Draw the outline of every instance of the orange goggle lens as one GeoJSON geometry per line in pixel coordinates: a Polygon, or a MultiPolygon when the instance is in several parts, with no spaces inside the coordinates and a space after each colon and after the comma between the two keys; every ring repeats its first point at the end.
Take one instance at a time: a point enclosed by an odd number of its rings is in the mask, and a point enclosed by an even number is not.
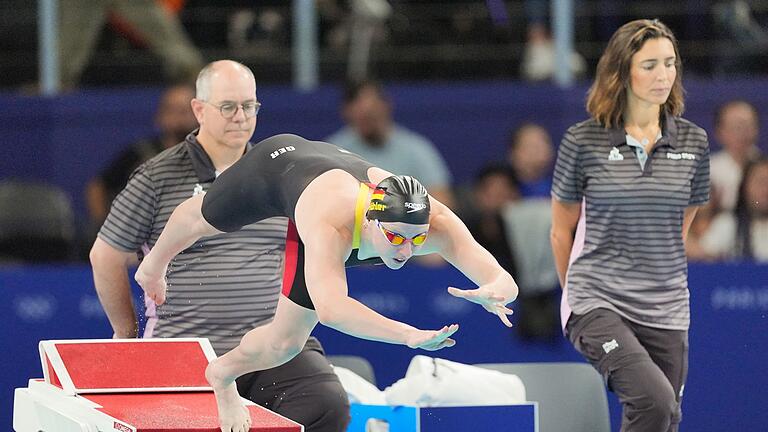
{"type": "MultiPolygon", "coordinates": [[[[400,234],[390,231],[385,228],[379,223],[378,225],[382,232],[390,243],[396,246],[401,245],[407,241],[408,239],[400,234]]],[[[413,237],[410,240],[414,246],[420,246],[425,242],[427,237],[427,233],[426,232],[413,237]]]]}

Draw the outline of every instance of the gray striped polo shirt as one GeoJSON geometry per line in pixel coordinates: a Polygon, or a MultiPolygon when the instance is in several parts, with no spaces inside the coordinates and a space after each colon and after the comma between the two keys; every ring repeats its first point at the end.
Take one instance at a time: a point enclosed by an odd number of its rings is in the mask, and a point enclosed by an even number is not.
{"type": "MultiPolygon", "coordinates": [[[[167,301],[159,308],[150,300],[146,302],[147,323],[144,337],[208,337],[219,356],[237,345],[245,333],[273,317],[281,289],[287,218],[272,218],[246,227],[239,231],[203,238],[177,256],[169,265],[167,301]]],[[[215,169],[193,132],[181,143],[164,151],[136,169],[126,187],[115,199],[109,214],[99,233],[100,238],[119,250],[144,254],[154,245],[176,206],[193,195],[207,190],[215,178],[215,169]]]]}
{"type": "Polygon", "coordinates": [[[597,308],[608,308],[634,322],[658,328],[684,330],[689,326],[689,293],[687,283],[687,263],[682,236],[683,213],[687,207],[703,205],[709,198],[709,147],[706,131],[685,119],[666,116],[662,126],[662,135],[648,155],[643,168],[639,162],[644,158],[627,143],[624,128],[606,129],[592,119],[576,124],[568,129],[558,150],[551,196],[560,201],[583,204],[577,228],[565,285],[561,310],[562,324],[566,324],[570,313],[583,314],[597,308]]]}

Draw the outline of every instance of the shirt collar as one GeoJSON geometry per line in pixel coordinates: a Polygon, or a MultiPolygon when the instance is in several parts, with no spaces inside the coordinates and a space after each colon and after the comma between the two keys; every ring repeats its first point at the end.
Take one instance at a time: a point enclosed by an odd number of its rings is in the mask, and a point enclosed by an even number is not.
{"type": "Polygon", "coordinates": [[[677,123],[674,117],[668,113],[665,112],[663,115],[663,123],[662,136],[659,142],[667,144],[674,149],[678,148],[677,135],[677,123]]]}
{"type": "MultiPolygon", "coordinates": [[[[186,135],[185,144],[187,152],[200,183],[205,183],[214,181],[216,177],[216,170],[209,156],[197,139],[199,128],[186,135]]],[[[245,152],[249,151],[252,147],[252,143],[248,141],[245,152]]]]}
{"type": "MultiPolygon", "coordinates": [[[[673,148],[678,148],[677,135],[677,125],[673,116],[663,111],[662,116],[662,137],[658,140],[657,144],[666,144],[673,148]]],[[[624,128],[621,124],[609,130],[611,146],[618,146],[626,143],[626,132],[624,128]]]]}

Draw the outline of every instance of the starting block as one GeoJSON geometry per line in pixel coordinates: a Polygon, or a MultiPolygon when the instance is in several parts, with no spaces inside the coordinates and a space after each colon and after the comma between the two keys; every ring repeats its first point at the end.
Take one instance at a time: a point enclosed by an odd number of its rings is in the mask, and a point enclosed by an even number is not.
{"type": "MultiPolygon", "coordinates": [[[[104,432],[108,431],[129,432],[219,432],[215,397],[204,376],[205,367],[216,356],[208,340],[203,338],[180,339],[122,339],[40,341],[39,348],[44,379],[30,379],[28,387],[15,389],[13,423],[15,432],[104,432]]],[[[252,420],[251,432],[303,432],[303,426],[244,399],[252,420]]]]}

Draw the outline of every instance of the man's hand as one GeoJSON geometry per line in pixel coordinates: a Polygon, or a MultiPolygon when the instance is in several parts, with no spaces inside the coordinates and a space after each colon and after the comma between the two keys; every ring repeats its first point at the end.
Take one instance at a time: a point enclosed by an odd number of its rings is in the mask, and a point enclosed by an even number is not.
{"type": "Polygon", "coordinates": [[[449,326],[445,326],[440,330],[435,331],[427,330],[415,330],[407,337],[406,344],[411,348],[420,348],[429,351],[435,351],[447,347],[451,347],[455,345],[456,341],[450,338],[459,328],[458,324],[453,324],[449,326]]]}
{"type": "Polygon", "coordinates": [[[146,296],[152,300],[158,305],[165,303],[167,286],[165,278],[166,268],[168,267],[155,268],[149,255],[147,255],[138,268],[135,274],[135,279],[144,291],[146,296]]]}
{"type": "Polygon", "coordinates": [[[513,310],[506,307],[507,302],[504,297],[485,287],[482,286],[476,289],[464,290],[453,287],[448,287],[448,293],[456,297],[461,298],[480,305],[485,308],[488,312],[492,313],[498,316],[501,321],[508,327],[513,327],[507,315],[514,314],[513,310]]]}

